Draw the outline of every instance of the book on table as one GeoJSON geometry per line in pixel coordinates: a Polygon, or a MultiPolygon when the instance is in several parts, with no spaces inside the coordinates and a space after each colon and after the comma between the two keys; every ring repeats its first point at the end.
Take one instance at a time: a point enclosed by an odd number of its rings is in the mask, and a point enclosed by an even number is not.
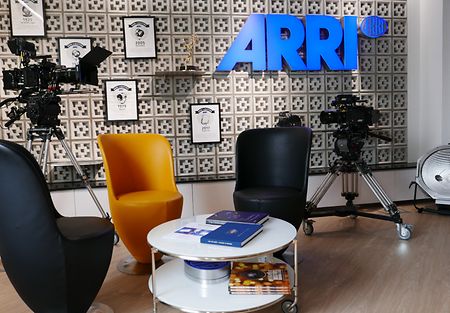
{"type": "Polygon", "coordinates": [[[201,237],[200,241],[201,243],[221,245],[235,247],[242,247],[257,235],[263,230],[263,226],[259,224],[253,224],[231,223],[225,223],[216,229],[201,237]]]}
{"type": "Polygon", "coordinates": [[[195,242],[199,242],[201,237],[216,229],[221,226],[217,225],[197,223],[193,222],[185,225],[168,234],[164,236],[169,239],[170,239],[195,242]]]}
{"type": "Polygon", "coordinates": [[[222,210],[206,218],[206,224],[217,224],[221,225],[228,222],[241,223],[258,224],[262,224],[269,219],[269,214],[264,212],[237,211],[227,210],[222,210]]]}
{"type": "Polygon", "coordinates": [[[244,262],[233,262],[229,282],[229,294],[290,294],[291,290],[288,271],[288,265],[284,263],[266,263],[244,262]]]}

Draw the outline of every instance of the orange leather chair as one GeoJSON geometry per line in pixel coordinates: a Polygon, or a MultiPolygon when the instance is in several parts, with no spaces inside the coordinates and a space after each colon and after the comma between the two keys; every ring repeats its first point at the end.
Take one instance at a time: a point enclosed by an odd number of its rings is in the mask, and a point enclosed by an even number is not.
{"type": "Polygon", "coordinates": [[[147,264],[151,263],[151,251],[146,239],[149,231],[156,226],[163,223],[180,217],[182,209],[183,197],[178,191],[175,183],[172,152],[170,145],[166,138],[157,134],[105,134],[98,136],[98,143],[103,157],[111,215],[117,232],[127,249],[137,262],[147,264]]]}

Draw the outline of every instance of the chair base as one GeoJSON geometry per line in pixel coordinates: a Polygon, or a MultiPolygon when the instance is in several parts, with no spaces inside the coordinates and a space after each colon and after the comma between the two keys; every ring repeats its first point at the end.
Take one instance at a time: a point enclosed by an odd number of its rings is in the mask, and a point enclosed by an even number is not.
{"type": "Polygon", "coordinates": [[[119,261],[117,268],[120,272],[131,275],[147,275],[151,274],[151,263],[149,264],[145,264],[137,262],[133,257],[129,256],[119,261]]]}
{"type": "Polygon", "coordinates": [[[90,307],[87,312],[88,313],[114,313],[114,312],[111,307],[110,307],[105,304],[97,302],[94,302],[90,307]]]}

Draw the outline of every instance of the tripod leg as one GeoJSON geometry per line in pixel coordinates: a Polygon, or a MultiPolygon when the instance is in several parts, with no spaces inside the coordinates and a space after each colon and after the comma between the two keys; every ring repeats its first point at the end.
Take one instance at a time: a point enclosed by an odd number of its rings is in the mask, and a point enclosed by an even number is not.
{"type": "Polygon", "coordinates": [[[34,138],[33,137],[32,131],[29,129],[27,132],[27,144],[26,149],[31,152],[32,152],[32,142],[34,138]]]}
{"type": "Polygon", "coordinates": [[[371,190],[380,202],[385,210],[389,214],[396,225],[398,235],[400,239],[406,240],[410,239],[411,235],[411,225],[403,224],[400,214],[395,204],[388,196],[377,181],[373,176],[371,170],[366,165],[356,164],[356,166],[361,175],[371,190]]]}
{"type": "Polygon", "coordinates": [[[64,136],[60,128],[55,129],[55,133],[66,153],[72,164],[79,175],[80,175],[83,182],[94,202],[101,214],[103,218],[110,219],[110,215],[105,212],[96,196],[91,187],[87,175],[83,171],[70,148],[65,140],[64,136]]]}
{"type": "Polygon", "coordinates": [[[337,167],[333,166],[327,174],[311,198],[306,204],[306,212],[305,217],[303,221],[303,230],[306,236],[312,235],[314,230],[313,225],[313,220],[309,219],[311,212],[316,209],[318,204],[326,193],[337,177],[338,173],[337,167]]]}
{"type": "Polygon", "coordinates": [[[401,223],[402,221],[400,217],[399,213],[395,204],[389,199],[387,195],[375,179],[371,173],[364,173],[362,174],[361,174],[363,178],[371,190],[373,192],[384,208],[392,217],[396,218],[396,222],[397,221],[401,223]]]}
{"type": "Polygon", "coordinates": [[[39,157],[39,164],[41,165],[42,171],[45,177],[47,178],[48,171],[47,166],[48,158],[49,144],[51,140],[51,132],[50,134],[46,134],[43,142],[41,147],[41,151],[39,157]]]}
{"type": "Polygon", "coordinates": [[[306,208],[307,213],[308,213],[316,208],[318,204],[324,196],[337,177],[338,176],[338,172],[339,171],[335,170],[327,173],[327,174],[311,198],[307,203],[306,208]]]}

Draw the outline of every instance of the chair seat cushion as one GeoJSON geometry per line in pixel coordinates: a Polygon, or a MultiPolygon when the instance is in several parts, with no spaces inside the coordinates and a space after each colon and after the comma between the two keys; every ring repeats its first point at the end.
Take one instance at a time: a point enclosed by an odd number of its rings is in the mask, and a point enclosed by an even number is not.
{"type": "Polygon", "coordinates": [[[297,189],[284,187],[256,187],[254,188],[248,188],[240,190],[234,192],[233,197],[235,209],[239,211],[256,211],[267,212],[270,216],[282,219],[291,223],[298,229],[305,210],[305,195],[297,189]]]}
{"type": "Polygon", "coordinates": [[[91,239],[104,236],[109,233],[114,231],[114,226],[106,219],[98,217],[61,217],[56,220],[57,225],[63,237],[68,240],[74,241],[87,239],[91,239]]]}
{"type": "Polygon", "coordinates": [[[276,202],[293,199],[292,200],[299,198],[302,194],[299,190],[291,188],[283,187],[258,187],[254,188],[249,188],[237,191],[235,191],[234,195],[239,198],[246,201],[265,202],[276,202]]]}
{"type": "Polygon", "coordinates": [[[138,262],[147,264],[151,262],[151,254],[150,247],[146,239],[149,231],[153,228],[167,221],[175,219],[180,217],[183,203],[183,198],[180,193],[172,191],[141,191],[137,192],[132,192],[120,195],[115,200],[110,202],[110,207],[113,220],[115,224],[116,230],[124,244],[133,256],[138,262]]]}

